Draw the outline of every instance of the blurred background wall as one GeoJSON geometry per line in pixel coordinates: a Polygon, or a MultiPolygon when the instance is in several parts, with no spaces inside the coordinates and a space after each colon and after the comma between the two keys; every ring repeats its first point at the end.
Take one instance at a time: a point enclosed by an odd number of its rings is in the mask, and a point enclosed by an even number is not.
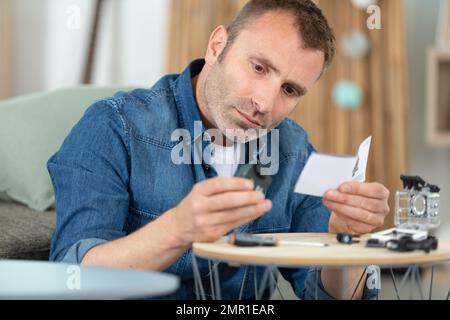
{"type": "MultiPolygon", "coordinates": [[[[54,89],[78,84],[82,79],[89,35],[95,6],[95,0],[13,0],[11,10],[14,31],[12,44],[14,53],[12,94],[17,95],[31,92],[54,89]]],[[[145,85],[149,86],[165,72],[166,33],[168,1],[162,0],[147,1],[143,0],[106,0],[104,4],[99,29],[99,34],[94,69],[93,83],[101,85],[114,84],[145,85]]]]}
{"type": "MultiPolygon", "coordinates": [[[[443,223],[439,231],[439,235],[450,239],[450,147],[431,147],[427,144],[425,136],[426,93],[427,65],[427,54],[428,48],[433,47],[435,43],[437,24],[439,20],[440,6],[440,0],[429,0],[425,2],[420,0],[407,0],[405,9],[407,18],[408,54],[408,69],[410,88],[410,105],[409,124],[410,128],[409,141],[411,146],[409,155],[410,167],[410,172],[421,175],[433,183],[438,185],[442,190],[441,194],[442,208],[441,215],[443,223]]],[[[450,82],[447,87],[450,89],[450,82]]]]}
{"type": "Polygon", "coordinates": [[[7,96],[11,95],[12,87],[12,74],[11,70],[12,62],[12,32],[11,14],[12,10],[10,1],[0,1],[0,99],[7,96]]]}

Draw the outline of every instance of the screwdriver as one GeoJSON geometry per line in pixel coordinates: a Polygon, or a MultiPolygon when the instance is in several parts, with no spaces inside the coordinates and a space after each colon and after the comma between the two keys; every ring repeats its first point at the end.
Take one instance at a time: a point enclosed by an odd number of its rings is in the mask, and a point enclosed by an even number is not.
{"type": "Polygon", "coordinates": [[[261,247],[271,247],[283,245],[304,246],[321,247],[325,247],[329,246],[329,244],[317,242],[289,241],[287,240],[281,240],[273,238],[265,237],[261,237],[250,234],[238,233],[239,234],[233,233],[228,238],[228,242],[233,245],[243,247],[253,247],[257,246],[261,247]]]}

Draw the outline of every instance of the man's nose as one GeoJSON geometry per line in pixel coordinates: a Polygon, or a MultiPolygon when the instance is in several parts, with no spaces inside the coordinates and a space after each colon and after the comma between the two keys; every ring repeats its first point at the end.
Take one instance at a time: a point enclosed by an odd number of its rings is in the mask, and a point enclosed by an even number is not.
{"type": "Polygon", "coordinates": [[[255,107],[259,113],[266,114],[271,112],[273,108],[278,97],[280,91],[279,86],[272,83],[268,83],[267,85],[261,86],[254,96],[253,101],[255,107]]]}

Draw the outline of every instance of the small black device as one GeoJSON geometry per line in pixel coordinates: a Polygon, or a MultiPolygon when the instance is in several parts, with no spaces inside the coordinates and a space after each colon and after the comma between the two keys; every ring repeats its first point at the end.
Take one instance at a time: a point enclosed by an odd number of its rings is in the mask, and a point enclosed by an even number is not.
{"type": "Polygon", "coordinates": [[[336,237],[338,242],[344,244],[360,243],[359,237],[355,236],[355,240],[354,238],[351,234],[345,233],[338,233],[336,237]]]}
{"type": "Polygon", "coordinates": [[[413,240],[411,236],[403,236],[398,239],[387,242],[386,247],[391,250],[396,251],[403,252],[407,252],[417,250],[422,250],[428,253],[433,250],[437,250],[438,246],[438,239],[432,236],[428,236],[425,240],[417,241],[413,240]]]}
{"type": "Polygon", "coordinates": [[[384,248],[386,247],[386,243],[383,242],[378,239],[368,239],[367,242],[366,246],[372,248],[384,248]]]}
{"type": "Polygon", "coordinates": [[[245,164],[240,166],[235,174],[235,177],[240,177],[248,179],[253,181],[255,186],[255,190],[264,193],[262,194],[267,194],[269,187],[272,182],[272,177],[268,175],[261,175],[261,166],[258,162],[258,164],[245,164]]]}
{"type": "Polygon", "coordinates": [[[393,228],[373,234],[367,242],[367,247],[378,248],[388,248],[389,250],[401,252],[407,252],[417,250],[422,250],[428,253],[431,251],[436,250],[438,246],[438,239],[432,236],[429,236],[427,231],[421,230],[405,229],[393,228]]]}
{"type": "Polygon", "coordinates": [[[275,239],[271,238],[266,238],[260,237],[250,234],[244,234],[240,233],[236,234],[234,233],[229,236],[229,242],[230,244],[242,247],[254,247],[261,246],[265,247],[267,246],[272,247],[277,246],[277,242],[275,239]]]}

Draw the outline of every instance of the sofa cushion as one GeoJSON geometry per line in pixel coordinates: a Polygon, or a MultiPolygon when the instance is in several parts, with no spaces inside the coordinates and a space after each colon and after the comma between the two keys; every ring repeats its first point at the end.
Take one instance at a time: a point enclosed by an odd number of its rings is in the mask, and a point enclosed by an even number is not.
{"type": "Polygon", "coordinates": [[[0,202],[0,259],[15,259],[38,260],[47,260],[49,255],[50,243],[51,237],[55,226],[56,218],[55,211],[37,212],[22,205],[14,203],[0,202]]]}
{"type": "Polygon", "coordinates": [[[0,199],[12,199],[38,211],[44,211],[52,207],[55,201],[53,188],[46,166],[48,159],[56,152],[71,129],[80,118],[89,105],[98,99],[110,96],[119,91],[127,89],[116,87],[101,88],[87,86],[59,90],[47,93],[41,93],[18,97],[0,102],[0,199]]]}

